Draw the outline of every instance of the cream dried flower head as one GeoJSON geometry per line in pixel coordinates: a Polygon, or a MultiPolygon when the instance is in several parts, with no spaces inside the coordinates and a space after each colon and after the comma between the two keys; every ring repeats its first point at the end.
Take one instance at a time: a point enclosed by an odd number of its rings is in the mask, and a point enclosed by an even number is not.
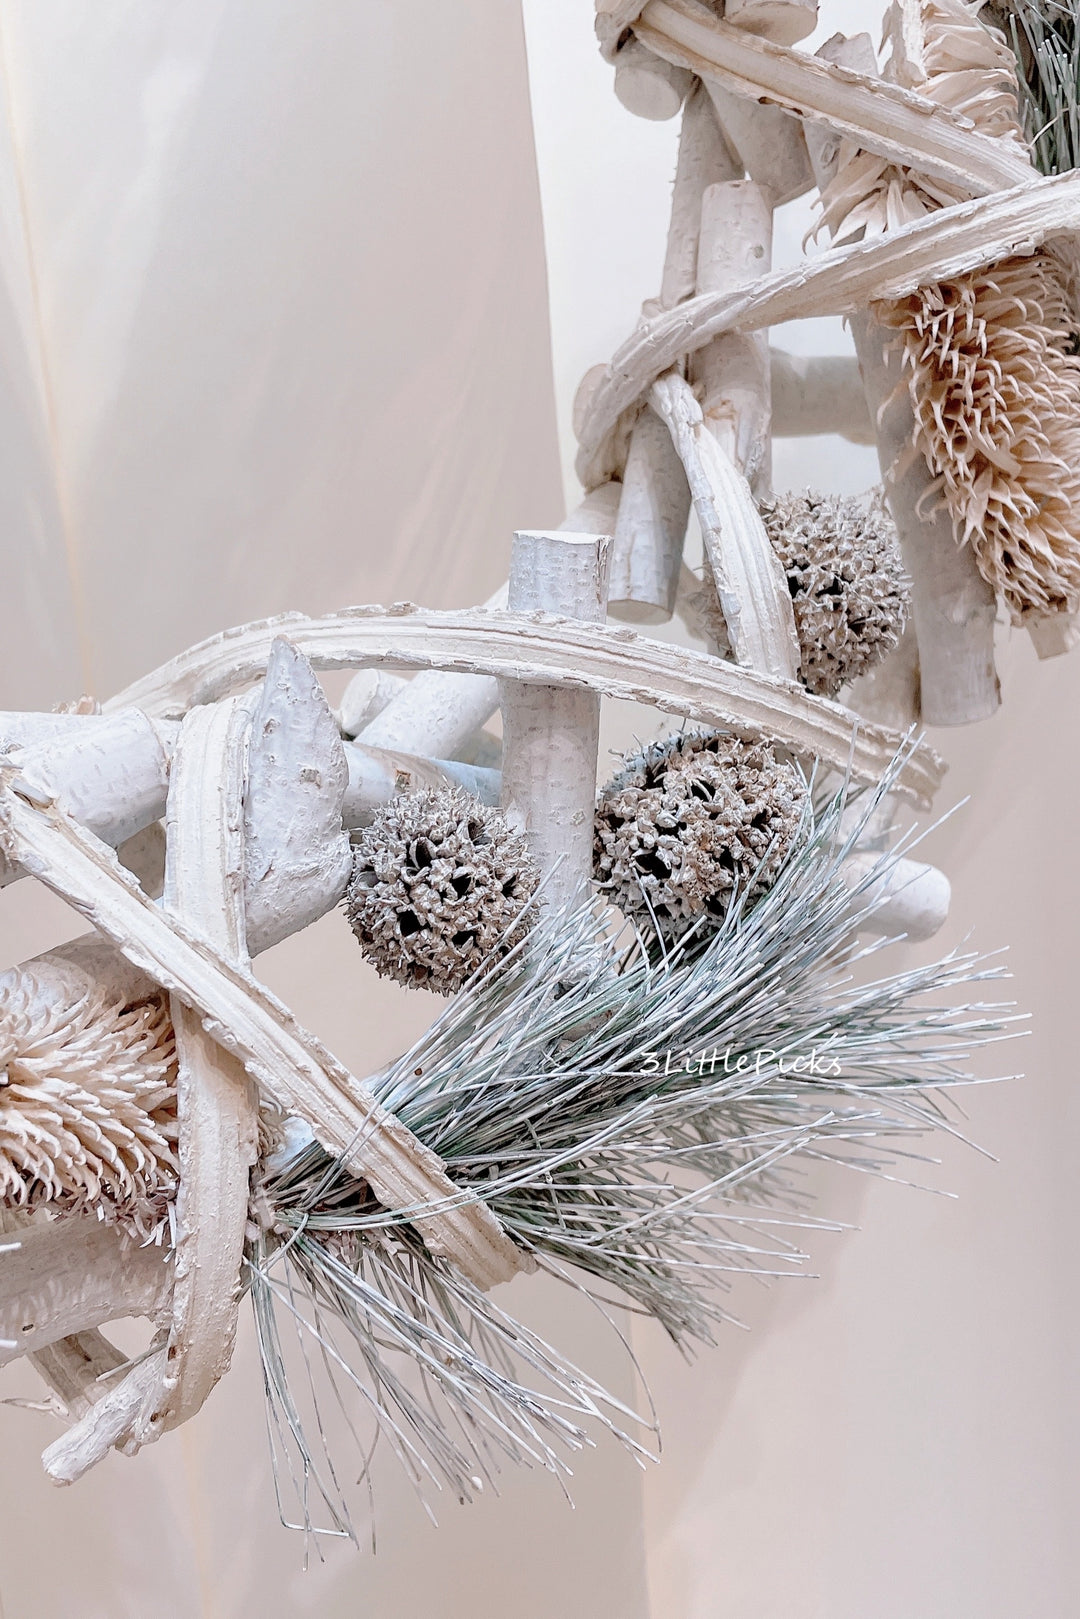
{"type": "Polygon", "coordinates": [[[118,998],[83,969],[68,963],[49,962],[0,974],[0,1203],[21,1208],[46,1203],[62,1211],[90,1205],[105,1217],[119,1219],[145,1234],[160,1222],[177,1184],[175,1058],[173,1032],[165,997],[155,992],[131,1003],[118,998]]]}
{"type": "Polygon", "coordinates": [[[401,795],[382,808],[357,840],[345,911],[365,954],[380,974],[407,985],[451,994],[494,955],[503,955],[523,936],[523,916],[538,887],[538,873],[523,835],[510,827],[498,811],[486,807],[460,788],[401,795]]]}
{"type": "Polygon", "coordinates": [[[594,870],[597,881],[626,915],[655,921],[663,935],[673,937],[702,916],[720,924],[736,896],[753,901],[770,887],[798,837],[807,803],[807,786],[796,765],[779,759],[767,742],[748,743],[722,732],[689,732],[649,746],[631,758],[600,795],[595,818],[594,870]]]}
{"type": "Polygon", "coordinates": [[[882,324],[898,334],[914,414],[916,440],[947,504],[959,542],[971,544],[981,573],[1018,621],[1026,613],[1076,612],[1080,607],[1080,361],[1077,357],[1077,322],[1068,298],[1066,271],[1052,253],[1043,250],[1029,257],[1012,258],[949,283],[924,288],[898,303],[873,306],[882,324]]]}

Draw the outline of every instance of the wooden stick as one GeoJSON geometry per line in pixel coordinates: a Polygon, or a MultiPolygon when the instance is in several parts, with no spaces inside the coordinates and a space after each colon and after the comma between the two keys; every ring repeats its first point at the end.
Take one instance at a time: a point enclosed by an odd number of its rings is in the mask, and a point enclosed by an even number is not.
{"type": "MultiPolygon", "coordinates": [[[[435,670],[418,675],[355,738],[366,747],[443,759],[457,758],[499,706],[498,680],[484,675],[463,675],[435,670]]],[[[577,532],[611,534],[621,486],[613,484],[592,489],[563,525],[577,532]]],[[[507,587],[502,585],[486,606],[497,609],[505,605],[507,587]]]]}
{"type": "MultiPolygon", "coordinates": [[[[116,700],[122,707],[136,701],[150,713],[179,714],[196,702],[212,701],[259,678],[274,638],[286,629],[291,641],[320,669],[387,665],[418,668],[437,666],[568,687],[584,687],[611,697],[651,704],[667,712],[751,738],[768,737],[850,773],[857,782],[875,782],[889,765],[903,738],[881,727],[857,723],[846,708],[770,676],[722,662],[705,654],[638,636],[630,629],[529,615],[478,611],[451,613],[404,607],[394,612],[353,609],[336,617],[306,620],[298,613],[229,630],[187,650],[128,689],[116,700]]],[[[903,766],[897,790],[921,803],[930,803],[941,779],[945,764],[924,746],[903,766]]]]}
{"type": "MultiPolygon", "coordinates": [[[[524,830],[545,881],[544,901],[557,910],[580,902],[588,895],[591,876],[600,704],[599,697],[590,690],[508,679],[501,683],[504,740],[502,802],[507,818],[524,830]]],[[[603,621],[606,605],[609,540],[594,535],[527,531],[514,534],[508,605],[519,612],[558,609],[587,624],[603,621]]]]}
{"type": "Polygon", "coordinates": [[[835,434],[859,445],[876,445],[874,426],[869,412],[857,359],[851,356],[801,356],[770,348],[770,385],[773,436],[783,438],[835,434]]]}
{"type": "Polygon", "coordinates": [[[734,93],[713,79],[705,79],[704,83],[722,129],[749,176],[769,192],[774,204],[778,206],[805,194],[814,182],[801,119],[775,105],[759,103],[734,93]]]}
{"type": "Polygon", "coordinates": [[[614,87],[617,98],[628,111],[649,121],[666,121],[677,115],[693,82],[693,74],[662,59],[631,37],[620,47],[615,57],[614,87]]]}
{"type": "Polygon", "coordinates": [[[674,608],[691,499],[685,471],[665,423],[647,406],[635,424],[631,437],[613,543],[609,607],[612,615],[628,622],[655,624],[669,620],[674,608]]]}
{"type": "Polygon", "coordinates": [[[1002,141],[979,134],[970,123],[914,93],[852,70],[839,68],[754,36],[721,20],[698,0],[649,0],[633,27],[637,37],[658,55],[755,102],[763,97],[810,122],[821,124],[893,162],[949,182],[956,189],[980,195],[1023,183],[1027,167],[1002,141]]]}
{"type": "Polygon", "coordinates": [[[0,1366],[43,1349],[61,1339],[125,1316],[159,1318],[168,1310],[172,1272],[160,1247],[141,1244],[116,1226],[107,1224],[88,1213],[53,1221],[36,1220],[0,1234],[0,1366]]]}
{"type": "Polygon", "coordinates": [[[725,21],[750,33],[786,46],[793,46],[814,31],[817,21],[819,0],[725,0],[723,15],[725,21]]]}
{"type": "Polygon", "coordinates": [[[700,232],[702,196],[709,185],[742,178],[742,165],[723,134],[707,90],[699,80],[689,94],[684,107],[659,303],[662,309],[670,309],[696,292],[698,247],[700,232]]]}

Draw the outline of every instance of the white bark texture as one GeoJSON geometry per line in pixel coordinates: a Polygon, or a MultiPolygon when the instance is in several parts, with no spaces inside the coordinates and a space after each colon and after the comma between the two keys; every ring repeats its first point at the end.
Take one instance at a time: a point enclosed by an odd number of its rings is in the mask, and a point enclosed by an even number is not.
{"type": "Polygon", "coordinates": [[[653,121],[666,121],[677,115],[693,82],[693,77],[687,70],[677,67],[657,56],[634,39],[629,39],[619,50],[615,58],[614,90],[619,100],[632,114],[653,121]]]}
{"type": "Polygon", "coordinates": [[[86,1213],[53,1220],[40,1217],[0,1233],[0,1366],[26,1354],[37,1354],[60,1340],[122,1317],[147,1317],[158,1321],[167,1317],[172,1281],[171,1268],[159,1246],[141,1244],[119,1228],[86,1213]]]}
{"type": "Polygon", "coordinates": [[[714,80],[704,80],[706,89],[725,134],[750,178],[767,190],[775,207],[807,193],[814,181],[802,125],[798,117],[775,105],[759,103],[732,92],[714,80]]]}
{"type": "Polygon", "coordinates": [[[770,385],[773,436],[778,438],[834,434],[860,445],[876,444],[876,438],[857,361],[851,356],[801,356],[770,348],[770,385]]]}
{"type": "MultiPolygon", "coordinates": [[[[504,741],[501,803],[509,820],[524,830],[544,881],[544,902],[557,910],[582,902],[588,894],[592,868],[593,830],[600,714],[600,697],[590,690],[507,679],[501,685],[504,741]]],[[[516,611],[559,611],[585,623],[602,622],[606,609],[609,539],[586,534],[519,532],[513,542],[508,606],[516,611]]]]}
{"type": "Polygon", "coordinates": [[[818,13],[818,0],[725,0],[723,15],[726,21],[760,37],[788,46],[794,45],[811,33],[816,25],[818,13]]]}

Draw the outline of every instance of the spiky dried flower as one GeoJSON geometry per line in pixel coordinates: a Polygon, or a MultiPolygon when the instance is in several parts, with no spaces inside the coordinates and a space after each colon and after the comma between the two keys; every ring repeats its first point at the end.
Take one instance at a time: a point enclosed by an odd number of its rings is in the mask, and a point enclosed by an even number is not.
{"type": "Polygon", "coordinates": [[[365,954],[380,974],[412,987],[426,987],[443,994],[452,993],[493,956],[505,954],[522,935],[525,912],[536,891],[539,877],[523,834],[511,828],[499,812],[484,806],[463,790],[458,788],[401,795],[385,806],[358,838],[345,904],[347,916],[365,954]]]}
{"type": "Polygon", "coordinates": [[[972,544],[981,574],[1004,600],[1015,622],[1025,613],[1076,612],[1080,606],[1080,361],[1077,357],[1077,322],[1068,302],[1066,270],[1052,252],[1044,250],[1029,257],[1013,258],[950,283],[922,288],[899,303],[874,306],[879,321],[898,335],[915,419],[915,437],[948,506],[958,541],[972,544]]]}
{"type": "Polygon", "coordinates": [[[895,528],[880,498],[868,504],[856,498],[808,492],[804,494],[788,493],[758,503],[770,541],[784,568],[790,589],[801,653],[800,678],[810,692],[832,698],[845,683],[867,672],[897,645],[906,622],[910,591],[895,528]]]}
{"type": "MultiPolygon", "coordinates": [[[[914,443],[934,474],[959,544],[971,543],[980,572],[1007,605],[1012,617],[1078,611],[1080,602],[1080,365],[1069,270],[1054,250],[1043,248],[949,282],[921,288],[899,302],[872,304],[874,318],[897,335],[914,415],[914,443]]],[[[1015,57],[1001,32],[982,20],[974,0],[922,0],[918,6],[891,6],[885,32],[892,46],[888,77],[970,118],[978,129],[1029,155],[1021,124],[1015,57]]],[[[957,199],[905,170],[890,168],[864,154],[844,150],[836,177],[823,193],[824,219],[836,235],[877,234],[957,199]]]]}
{"type": "MultiPolygon", "coordinates": [[[[891,48],[886,74],[891,80],[952,111],[970,119],[982,133],[994,137],[1024,157],[1028,153],[1018,116],[1018,88],[1014,57],[1002,34],[979,18],[980,5],[966,0],[922,0],[916,27],[909,7],[891,6],[885,16],[884,40],[891,48]]],[[[840,146],[836,174],[821,193],[822,217],[818,228],[826,226],[834,237],[848,238],[863,230],[868,237],[894,230],[944,206],[966,199],[962,189],[893,163],[845,139],[840,146]]]]}
{"type": "Polygon", "coordinates": [[[594,869],[597,880],[626,915],[654,919],[663,935],[675,936],[700,917],[721,924],[735,896],[753,901],[771,886],[798,837],[807,805],[807,784],[795,764],[779,759],[767,742],[748,743],[724,732],[687,732],[653,744],[631,757],[600,795],[595,818],[594,869]]]}
{"type": "Polygon", "coordinates": [[[155,993],[135,1001],[123,1001],[78,966],[51,962],[46,969],[16,968],[0,976],[0,1203],[23,1208],[45,1203],[65,1212],[85,1205],[146,1235],[161,1221],[177,1185],[176,1065],[173,1031],[165,996],[155,993]]]}

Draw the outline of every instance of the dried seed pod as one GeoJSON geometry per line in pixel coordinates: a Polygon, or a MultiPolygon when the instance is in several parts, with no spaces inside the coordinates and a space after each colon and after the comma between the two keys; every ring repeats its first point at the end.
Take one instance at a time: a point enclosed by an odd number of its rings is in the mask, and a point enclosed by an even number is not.
{"type": "Polygon", "coordinates": [[[485,807],[461,789],[402,794],[383,807],[355,844],[353,870],[345,900],[346,914],[365,954],[380,974],[407,985],[450,995],[495,953],[504,954],[523,936],[523,914],[538,886],[538,873],[522,834],[512,829],[498,811],[485,807]]]}
{"type": "Polygon", "coordinates": [[[779,759],[767,743],[747,743],[726,733],[715,732],[684,733],[651,745],[630,759],[600,795],[595,821],[594,870],[599,883],[627,916],[654,918],[664,936],[674,936],[703,915],[720,924],[734,897],[756,899],[770,887],[798,836],[807,802],[807,786],[796,765],[779,759]]]}
{"type": "Polygon", "coordinates": [[[981,575],[1004,600],[1015,622],[1025,613],[1072,613],[1080,609],[1080,365],[1077,329],[1066,267],[1052,251],[1044,248],[1031,255],[1008,259],[947,284],[924,287],[900,302],[874,305],[875,318],[896,334],[902,354],[915,421],[915,441],[937,479],[959,543],[971,543],[981,575]]]}
{"type": "Polygon", "coordinates": [[[177,1184],[176,1133],[176,1068],[172,1027],[164,995],[152,993],[132,1003],[119,1000],[79,966],[51,962],[41,968],[16,968],[0,976],[0,1203],[26,1207],[46,1203],[66,1211],[86,1205],[147,1235],[162,1219],[177,1184]]]}
{"type": "Polygon", "coordinates": [[[800,678],[810,693],[832,698],[844,684],[868,671],[897,646],[906,622],[910,591],[895,528],[882,502],[806,492],[783,495],[758,503],[767,533],[788,577],[801,653],[800,678]]]}

